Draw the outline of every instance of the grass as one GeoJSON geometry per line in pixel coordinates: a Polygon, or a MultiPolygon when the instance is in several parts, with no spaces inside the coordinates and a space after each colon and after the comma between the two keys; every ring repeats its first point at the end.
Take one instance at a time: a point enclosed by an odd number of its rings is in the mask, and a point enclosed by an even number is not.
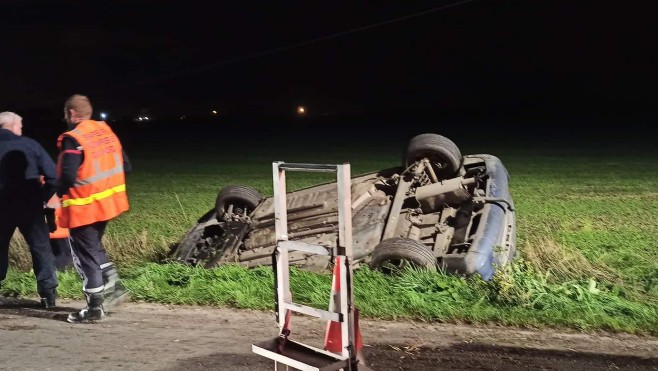
{"type": "MultiPolygon", "coordinates": [[[[421,320],[503,324],[521,326],[552,326],[591,330],[601,329],[658,335],[658,244],[658,191],[652,188],[658,183],[658,164],[653,154],[553,147],[549,149],[462,147],[464,153],[491,153],[501,158],[509,170],[518,219],[518,244],[522,257],[490,282],[431,273],[411,272],[400,277],[387,277],[367,269],[357,270],[355,284],[356,301],[363,316],[377,318],[412,318],[421,320]]],[[[131,210],[109,224],[105,243],[137,300],[179,304],[225,305],[242,308],[269,309],[273,307],[272,273],[270,268],[247,269],[235,266],[206,270],[174,264],[158,264],[167,252],[212,205],[219,189],[227,184],[245,184],[271,196],[271,161],[331,163],[350,161],[353,174],[398,165],[400,149],[393,146],[378,148],[320,146],[264,148],[239,159],[234,153],[206,147],[182,157],[170,158],[167,151],[156,148],[131,153],[135,169],[128,179],[131,210]]],[[[326,308],[331,277],[294,270],[292,277],[294,300],[326,308]]],[[[30,263],[22,242],[16,238],[11,247],[12,266],[22,269],[12,269],[0,292],[11,295],[33,295],[35,284],[31,274],[24,270],[30,263]]],[[[72,271],[60,274],[60,294],[65,297],[80,297],[80,281],[72,271]]],[[[331,179],[323,174],[295,174],[287,179],[290,190],[331,179]]]]}
{"type": "MultiPolygon", "coordinates": [[[[565,327],[586,330],[600,329],[633,333],[658,335],[658,306],[623,298],[616,291],[607,289],[594,279],[576,280],[552,283],[528,264],[517,263],[488,283],[476,278],[467,279],[426,272],[408,272],[399,277],[386,276],[365,267],[355,272],[355,300],[362,316],[372,318],[475,323],[493,323],[524,327],[565,327]]],[[[273,277],[272,269],[264,267],[248,269],[232,264],[209,270],[177,264],[163,264],[149,263],[144,265],[122,268],[123,281],[131,291],[133,300],[173,304],[202,305],[219,305],[258,310],[273,310],[273,277]]],[[[291,287],[295,301],[320,308],[327,308],[331,281],[331,276],[302,271],[292,268],[291,273],[291,287]]],[[[30,272],[12,271],[3,288],[5,294],[28,296],[34,291],[34,280],[30,272]]],[[[74,271],[59,273],[60,284],[59,291],[63,297],[82,299],[79,279],[74,271]]]]}

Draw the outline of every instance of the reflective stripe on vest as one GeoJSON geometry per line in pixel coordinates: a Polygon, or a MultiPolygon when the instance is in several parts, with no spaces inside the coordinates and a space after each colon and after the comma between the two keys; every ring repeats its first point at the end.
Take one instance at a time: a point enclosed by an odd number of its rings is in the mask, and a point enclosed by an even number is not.
{"type": "Polygon", "coordinates": [[[77,179],[73,185],[78,186],[90,184],[112,176],[118,174],[123,173],[124,169],[121,159],[118,154],[114,154],[114,158],[116,166],[106,171],[101,171],[99,161],[95,160],[93,164],[96,174],[90,177],[83,179],[77,179]]]}
{"type": "Polygon", "coordinates": [[[76,206],[81,206],[91,204],[92,202],[101,200],[109,197],[117,193],[121,192],[125,192],[126,188],[126,184],[122,184],[101,192],[93,194],[87,197],[74,199],[68,199],[63,201],[63,207],[76,206]]]}

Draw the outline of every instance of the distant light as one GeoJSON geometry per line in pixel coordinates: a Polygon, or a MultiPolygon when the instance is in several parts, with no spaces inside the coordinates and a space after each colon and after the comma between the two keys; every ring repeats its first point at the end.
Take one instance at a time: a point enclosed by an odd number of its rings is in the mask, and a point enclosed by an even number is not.
{"type": "Polygon", "coordinates": [[[138,117],[138,120],[141,121],[144,119],[142,117],[138,117]]]}
{"type": "Polygon", "coordinates": [[[183,120],[184,120],[186,116],[182,115],[184,116],[180,116],[180,119],[183,120]]]}
{"type": "Polygon", "coordinates": [[[304,114],[305,112],[305,108],[303,106],[299,106],[297,109],[298,114],[304,114]]]}
{"type": "Polygon", "coordinates": [[[215,115],[216,115],[219,113],[215,110],[214,110],[211,112],[215,115]]]}
{"type": "Polygon", "coordinates": [[[102,119],[106,119],[107,118],[107,114],[105,113],[101,113],[100,116],[102,119]]]}
{"type": "Polygon", "coordinates": [[[150,119],[146,116],[144,116],[144,120],[148,120],[150,119]]]}

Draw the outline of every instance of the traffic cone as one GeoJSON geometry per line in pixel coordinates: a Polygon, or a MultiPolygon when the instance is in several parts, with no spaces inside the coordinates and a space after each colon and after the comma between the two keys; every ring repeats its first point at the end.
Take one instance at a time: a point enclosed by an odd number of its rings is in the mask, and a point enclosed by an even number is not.
{"type": "MultiPolygon", "coordinates": [[[[342,345],[341,326],[341,322],[328,321],[324,346],[325,350],[335,353],[341,354],[343,349],[342,345]]],[[[339,257],[336,257],[332,280],[332,288],[329,306],[329,311],[336,311],[340,306],[340,268],[341,266],[339,257]]],[[[356,357],[361,364],[365,365],[365,359],[362,352],[363,345],[361,333],[358,321],[358,310],[355,306],[354,311],[354,320],[355,342],[356,357]]]]}

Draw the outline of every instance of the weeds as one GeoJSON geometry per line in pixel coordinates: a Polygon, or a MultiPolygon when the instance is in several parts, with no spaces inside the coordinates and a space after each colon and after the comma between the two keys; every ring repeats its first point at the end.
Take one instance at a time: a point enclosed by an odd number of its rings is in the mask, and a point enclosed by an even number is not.
{"type": "MultiPolygon", "coordinates": [[[[649,156],[596,155],[492,151],[502,159],[510,173],[510,184],[517,210],[518,245],[523,257],[500,272],[489,282],[443,275],[439,273],[408,272],[401,276],[388,277],[362,267],[355,276],[355,299],[362,315],[377,318],[411,318],[430,321],[456,321],[529,326],[564,326],[581,329],[606,329],[639,333],[658,334],[658,261],[656,257],[658,229],[658,195],[654,188],[658,181],[658,164],[649,156]]],[[[234,265],[209,270],[174,264],[158,264],[200,216],[210,209],[220,188],[229,184],[248,184],[265,195],[271,195],[271,162],[275,160],[327,163],[339,163],[348,157],[356,174],[397,165],[397,152],[372,149],[364,156],[362,149],[337,148],[334,152],[303,148],[296,152],[266,149],[236,163],[233,156],[219,151],[201,149],[204,155],[190,154],[190,158],[176,158],[163,163],[158,152],[133,153],[131,157],[140,168],[128,180],[131,210],[109,224],[104,242],[112,259],[118,263],[135,300],[180,304],[226,305],[242,308],[273,309],[273,276],[270,268],[245,269],[234,265]]],[[[12,269],[1,291],[7,295],[33,295],[35,286],[29,253],[19,233],[15,235],[10,251],[12,269]]],[[[291,280],[295,300],[322,308],[327,306],[332,277],[293,270],[291,280]]],[[[80,297],[80,280],[74,272],[60,273],[60,294],[64,297],[80,297]]],[[[315,174],[290,177],[289,190],[327,181],[315,174]]]]}

